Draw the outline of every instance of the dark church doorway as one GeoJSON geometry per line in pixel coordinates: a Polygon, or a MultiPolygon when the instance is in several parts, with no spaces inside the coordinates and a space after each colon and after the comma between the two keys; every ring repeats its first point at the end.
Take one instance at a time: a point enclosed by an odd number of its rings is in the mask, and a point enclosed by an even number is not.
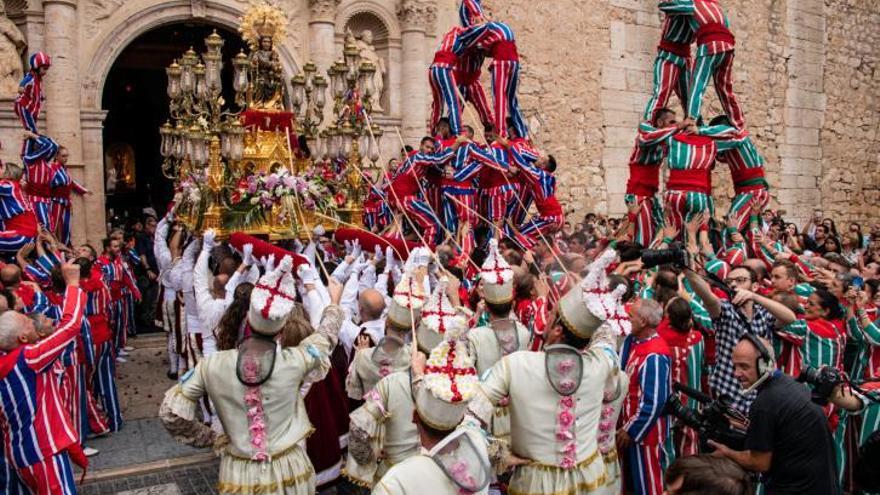
{"type": "Polygon", "coordinates": [[[173,181],[162,174],[159,127],[168,119],[167,77],[164,69],[190,47],[199,53],[205,52],[204,40],[214,29],[224,39],[223,54],[224,65],[223,74],[224,98],[229,102],[235,98],[231,87],[232,73],[231,58],[246,46],[237,33],[222,27],[187,22],[162,26],[143,34],[130,43],[114,62],[104,86],[102,107],[108,111],[103,128],[105,184],[107,219],[112,226],[126,228],[143,217],[143,209],[151,207],[161,216],[173,195],[173,181]]]}

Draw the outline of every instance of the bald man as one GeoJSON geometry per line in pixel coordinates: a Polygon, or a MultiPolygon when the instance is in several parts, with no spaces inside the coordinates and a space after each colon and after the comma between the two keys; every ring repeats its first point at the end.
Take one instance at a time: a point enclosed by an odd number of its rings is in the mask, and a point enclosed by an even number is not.
{"type": "Polygon", "coordinates": [[[756,388],[758,394],[749,411],[749,422],[744,451],[737,451],[721,444],[709,442],[716,450],[715,454],[730,458],[746,470],[767,474],[765,489],[766,495],[795,493],[807,495],[836,494],[842,493],[838,484],[832,435],[821,407],[812,402],[809,389],[775,368],[772,345],[765,339],[750,336],[741,339],[734,348],[732,356],[736,377],[744,389],[756,388]]]}
{"type": "Polygon", "coordinates": [[[372,288],[361,291],[358,300],[358,316],[359,325],[354,323],[355,315],[345,321],[340,332],[339,338],[344,347],[350,361],[353,357],[355,345],[360,337],[369,339],[370,346],[375,346],[381,341],[385,332],[385,321],[384,314],[386,306],[385,299],[382,293],[372,288]]]}

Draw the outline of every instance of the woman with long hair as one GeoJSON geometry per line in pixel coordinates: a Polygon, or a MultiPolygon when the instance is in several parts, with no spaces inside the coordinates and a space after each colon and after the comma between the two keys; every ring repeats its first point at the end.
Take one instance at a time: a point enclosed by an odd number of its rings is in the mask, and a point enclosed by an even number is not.
{"type": "Polygon", "coordinates": [[[250,305],[251,292],[252,292],[254,285],[250,283],[246,282],[241,284],[235,289],[232,302],[227,309],[214,331],[217,344],[218,351],[228,350],[236,348],[244,336],[244,329],[247,315],[250,305]]]}
{"type": "Polygon", "coordinates": [[[799,356],[794,357],[797,362],[790,368],[796,377],[804,367],[819,368],[823,366],[828,366],[840,369],[842,365],[842,355],[845,342],[845,331],[843,327],[843,320],[845,316],[838,298],[831,292],[824,288],[816,288],[804,304],[804,318],[796,321],[777,330],[777,334],[783,339],[791,343],[800,350],[799,356]]]}

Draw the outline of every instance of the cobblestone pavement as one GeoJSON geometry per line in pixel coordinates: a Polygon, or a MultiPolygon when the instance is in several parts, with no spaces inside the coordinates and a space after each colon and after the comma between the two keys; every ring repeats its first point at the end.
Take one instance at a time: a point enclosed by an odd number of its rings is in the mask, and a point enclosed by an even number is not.
{"type": "Polygon", "coordinates": [[[217,494],[216,489],[219,461],[200,465],[190,466],[142,475],[137,475],[110,480],[87,483],[78,489],[81,495],[186,495],[202,495],[217,494]]]}
{"type": "MultiPolygon", "coordinates": [[[[216,486],[218,477],[219,461],[208,463],[141,475],[136,475],[104,481],[88,482],[79,488],[78,493],[83,495],[217,495],[216,486]]],[[[334,488],[319,491],[319,495],[337,495],[334,488]]]]}

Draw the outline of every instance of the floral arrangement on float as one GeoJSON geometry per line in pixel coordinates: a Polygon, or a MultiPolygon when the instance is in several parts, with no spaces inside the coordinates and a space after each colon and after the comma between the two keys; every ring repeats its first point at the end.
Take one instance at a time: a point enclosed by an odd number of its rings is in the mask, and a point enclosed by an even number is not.
{"type": "Polygon", "coordinates": [[[231,229],[240,229],[249,225],[256,225],[269,222],[280,225],[289,225],[300,224],[304,214],[309,213],[311,217],[316,212],[332,217],[334,206],[332,200],[333,194],[330,186],[321,176],[311,173],[296,176],[286,169],[280,169],[269,173],[253,173],[240,178],[229,191],[228,200],[228,207],[224,220],[225,227],[231,229]]]}

